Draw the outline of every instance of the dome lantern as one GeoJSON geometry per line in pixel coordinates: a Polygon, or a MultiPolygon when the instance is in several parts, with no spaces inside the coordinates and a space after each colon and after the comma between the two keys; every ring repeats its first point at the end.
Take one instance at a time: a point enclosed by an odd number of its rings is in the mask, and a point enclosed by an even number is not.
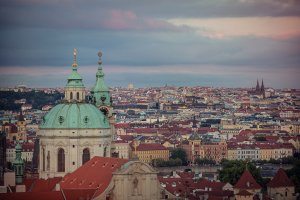
{"type": "Polygon", "coordinates": [[[68,77],[67,84],[65,88],[65,100],[68,102],[84,102],[85,100],[85,89],[84,85],[82,81],[82,77],[78,74],[77,70],[78,66],[77,61],[77,51],[74,47],[74,54],[73,52],[74,57],[74,61],[72,65],[72,72],[70,76],[68,77]]]}

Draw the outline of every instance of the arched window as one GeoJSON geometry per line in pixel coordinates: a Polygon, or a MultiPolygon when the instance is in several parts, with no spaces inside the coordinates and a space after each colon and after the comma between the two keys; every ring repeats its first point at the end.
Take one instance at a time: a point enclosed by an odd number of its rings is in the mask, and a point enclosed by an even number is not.
{"type": "Polygon", "coordinates": [[[73,98],[73,93],[71,91],[70,96],[71,101],[73,98]]]}
{"type": "Polygon", "coordinates": [[[77,92],[77,96],[76,94],[77,97],[77,100],[79,100],[79,92],[77,92]]]}
{"type": "Polygon", "coordinates": [[[43,171],[45,171],[45,150],[43,147],[42,152],[42,161],[43,171]]]}
{"type": "Polygon", "coordinates": [[[104,148],[103,157],[106,157],[107,152],[105,151],[107,150],[106,147],[104,148]]]}
{"type": "Polygon", "coordinates": [[[47,171],[51,170],[50,169],[50,151],[48,151],[47,158],[47,171]]]}
{"type": "Polygon", "coordinates": [[[65,156],[64,149],[60,148],[58,151],[58,160],[57,165],[58,163],[57,170],[59,172],[64,172],[65,170],[65,156]]]}
{"type": "Polygon", "coordinates": [[[82,165],[86,163],[86,162],[90,160],[90,152],[88,148],[86,148],[83,150],[82,159],[82,165]]]}

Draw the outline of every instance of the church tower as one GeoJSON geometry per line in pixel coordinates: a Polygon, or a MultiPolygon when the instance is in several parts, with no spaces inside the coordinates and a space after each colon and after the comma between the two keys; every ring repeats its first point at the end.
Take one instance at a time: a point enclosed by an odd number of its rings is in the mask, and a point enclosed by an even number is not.
{"type": "Polygon", "coordinates": [[[263,96],[264,99],[265,97],[265,89],[263,79],[262,80],[260,92],[263,96]]]}
{"type": "Polygon", "coordinates": [[[84,102],[85,100],[85,88],[80,75],[78,74],[77,69],[78,67],[76,59],[77,53],[77,51],[78,50],[74,49],[74,62],[72,65],[72,72],[70,76],[68,78],[67,84],[65,88],[65,101],[70,102],[84,102]]]}
{"type": "Polygon", "coordinates": [[[257,79],[256,92],[259,92],[260,91],[260,87],[258,79],[257,79]]]}
{"type": "Polygon", "coordinates": [[[98,54],[99,57],[98,64],[99,65],[98,70],[96,74],[96,82],[94,86],[91,91],[92,97],[95,104],[105,115],[110,117],[112,115],[111,111],[112,111],[111,103],[112,105],[111,98],[109,89],[107,86],[104,81],[104,76],[105,76],[101,66],[102,62],[101,57],[102,57],[102,53],[100,51],[98,54]]]}
{"type": "Polygon", "coordinates": [[[18,142],[15,148],[16,156],[15,162],[14,160],[13,165],[15,173],[16,180],[16,184],[20,184],[23,183],[24,173],[24,162],[22,158],[21,157],[22,152],[22,148],[18,142]]]}
{"type": "Polygon", "coordinates": [[[26,131],[26,123],[21,109],[20,114],[18,117],[17,125],[18,131],[18,132],[22,132],[26,131]]]}
{"type": "Polygon", "coordinates": [[[112,100],[109,89],[104,80],[104,75],[105,77],[101,64],[102,66],[102,53],[100,52],[99,51],[98,56],[99,57],[98,64],[99,66],[96,75],[96,82],[94,86],[91,91],[92,99],[93,102],[99,109],[104,115],[108,117],[112,132],[112,133],[113,138],[115,134],[114,127],[115,122],[113,114],[112,100]]]}

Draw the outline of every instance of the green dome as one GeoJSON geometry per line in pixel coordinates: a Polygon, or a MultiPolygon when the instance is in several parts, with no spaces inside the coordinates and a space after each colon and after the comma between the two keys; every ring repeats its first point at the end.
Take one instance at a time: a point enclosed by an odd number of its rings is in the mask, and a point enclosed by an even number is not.
{"type": "Polygon", "coordinates": [[[110,128],[109,123],[106,117],[94,105],[85,103],[66,103],[62,104],[59,104],[54,107],[43,117],[43,121],[40,126],[41,129],[75,129],[82,128],[86,129],[103,128],[110,128]]]}

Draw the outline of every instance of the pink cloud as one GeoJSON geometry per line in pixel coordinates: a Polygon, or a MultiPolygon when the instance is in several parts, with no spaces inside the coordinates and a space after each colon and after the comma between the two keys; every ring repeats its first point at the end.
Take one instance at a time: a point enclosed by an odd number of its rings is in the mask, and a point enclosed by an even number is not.
{"type": "Polygon", "coordinates": [[[161,20],[143,18],[136,15],[134,12],[130,11],[117,10],[114,10],[110,11],[109,15],[102,23],[102,24],[106,29],[119,30],[158,30],[163,29],[161,30],[170,29],[178,29],[178,27],[171,24],[171,23],[161,20]]]}
{"type": "Polygon", "coordinates": [[[131,11],[112,10],[110,13],[110,15],[103,23],[106,29],[107,28],[115,30],[129,29],[133,28],[135,23],[136,23],[137,19],[136,15],[131,11]]]}

